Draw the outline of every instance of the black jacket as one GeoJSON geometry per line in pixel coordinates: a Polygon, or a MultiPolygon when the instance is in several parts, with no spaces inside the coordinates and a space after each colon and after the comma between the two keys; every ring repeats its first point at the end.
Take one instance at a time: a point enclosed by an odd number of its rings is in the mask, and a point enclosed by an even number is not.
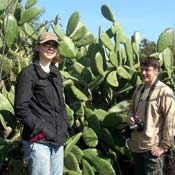
{"type": "Polygon", "coordinates": [[[50,73],[45,73],[42,69],[37,60],[35,60],[32,64],[22,70],[17,79],[15,91],[15,102],[14,106],[16,118],[21,121],[24,125],[23,133],[22,138],[27,140],[42,131],[44,134],[44,139],[39,142],[52,143],[58,145],[63,145],[66,139],[67,127],[67,122],[65,109],[64,105],[63,90],[63,84],[60,72],[53,64],[50,68],[50,73]]]}

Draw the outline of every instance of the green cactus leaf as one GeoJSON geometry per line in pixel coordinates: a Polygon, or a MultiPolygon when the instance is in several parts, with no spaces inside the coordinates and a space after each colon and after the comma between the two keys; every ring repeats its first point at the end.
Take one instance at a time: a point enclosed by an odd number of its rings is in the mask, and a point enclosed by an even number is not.
{"type": "Polygon", "coordinates": [[[109,49],[111,51],[113,51],[115,47],[114,44],[113,44],[108,36],[105,32],[101,32],[100,34],[100,38],[105,47],[109,49]]]}
{"type": "Polygon", "coordinates": [[[88,162],[88,160],[87,162],[84,158],[82,161],[82,167],[83,175],[95,175],[95,174],[92,167],[88,162]]]}
{"type": "Polygon", "coordinates": [[[133,66],[133,53],[132,46],[128,38],[126,36],[125,38],[125,43],[124,44],[126,52],[127,58],[128,66],[132,68],[133,66]]]}
{"type": "Polygon", "coordinates": [[[175,38],[174,34],[174,30],[171,28],[167,28],[169,29],[165,29],[160,35],[157,42],[157,51],[160,52],[161,52],[168,47],[173,46],[174,42],[174,38],[175,38]]]}
{"type": "Polygon", "coordinates": [[[102,141],[104,141],[104,143],[105,143],[111,147],[113,148],[115,145],[115,143],[113,137],[110,132],[107,128],[102,128],[100,131],[100,135],[99,136],[102,141]]]}
{"type": "Polygon", "coordinates": [[[109,59],[112,65],[115,65],[113,66],[118,67],[118,61],[116,52],[112,51],[108,54],[110,54],[109,57],[109,59]]]}
{"type": "MultiPolygon", "coordinates": [[[[113,147],[115,151],[116,149],[116,151],[118,155],[117,149],[118,151],[118,147],[126,147],[126,138],[123,137],[122,132],[123,130],[126,126],[127,125],[126,122],[122,124],[116,126],[116,128],[111,131],[110,129],[110,132],[111,134],[115,143],[114,147],[113,147]]],[[[125,118],[127,119],[127,115],[125,118]]]]}
{"type": "Polygon", "coordinates": [[[118,21],[115,21],[113,24],[113,29],[114,27],[116,31],[115,35],[116,33],[117,39],[119,42],[120,43],[125,43],[125,39],[126,41],[125,37],[124,32],[121,26],[118,21]]]}
{"type": "Polygon", "coordinates": [[[5,86],[4,87],[4,82],[5,81],[1,80],[2,85],[2,89],[1,92],[4,97],[7,98],[8,94],[8,92],[5,86]]]}
{"type": "Polygon", "coordinates": [[[74,122],[74,112],[66,103],[65,107],[68,120],[71,127],[73,126],[74,122]]]}
{"type": "Polygon", "coordinates": [[[81,174],[72,170],[64,170],[64,174],[69,175],[79,175],[81,174]]]}
{"type": "Polygon", "coordinates": [[[94,115],[94,113],[93,109],[89,108],[91,107],[85,106],[85,112],[87,119],[92,116],[94,115]]]}
{"type": "Polygon", "coordinates": [[[139,32],[134,32],[133,37],[134,43],[135,41],[137,45],[139,45],[141,41],[141,36],[139,32]]]}
{"type": "Polygon", "coordinates": [[[134,52],[138,57],[139,55],[139,48],[140,50],[139,46],[140,45],[138,45],[134,42],[132,42],[132,47],[134,52]]]}
{"type": "Polygon", "coordinates": [[[71,152],[72,152],[75,156],[79,163],[81,162],[84,155],[83,151],[76,145],[72,148],[71,152]]]}
{"type": "Polygon", "coordinates": [[[75,42],[75,45],[78,47],[82,47],[92,43],[96,41],[95,40],[94,35],[90,33],[86,33],[86,35],[79,40],[75,42]]]}
{"type": "Polygon", "coordinates": [[[7,97],[6,97],[2,94],[0,92],[0,110],[7,110],[7,108],[9,112],[13,114],[14,114],[14,110],[13,107],[9,101],[7,97]]]}
{"type": "Polygon", "coordinates": [[[74,44],[71,39],[66,36],[65,35],[63,42],[62,40],[59,44],[58,51],[60,55],[68,58],[75,58],[77,53],[77,51],[74,44]]]}
{"type": "Polygon", "coordinates": [[[78,73],[78,75],[81,75],[83,71],[85,68],[85,66],[78,62],[74,62],[72,66],[76,73],[78,73]]]}
{"type": "Polygon", "coordinates": [[[129,87],[126,83],[125,86],[121,87],[118,91],[118,94],[125,94],[130,92],[133,88],[134,87],[130,85],[129,87]]]}
{"type": "Polygon", "coordinates": [[[84,127],[83,132],[83,139],[85,143],[88,147],[96,147],[98,143],[98,138],[96,134],[92,128],[84,127]]]}
{"type": "Polygon", "coordinates": [[[129,106],[129,102],[125,100],[123,101],[122,101],[111,107],[108,111],[110,113],[117,113],[126,112],[127,111],[129,106]]]}
{"type": "MultiPolygon", "coordinates": [[[[31,58],[30,57],[26,57],[25,60],[21,53],[13,51],[10,47],[9,50],[8,50],[11,55],[13,55],[13,56],[16,60],[15,59],[16,63],[15,63],[18,67],[16,68],[19,68],[15,70],[18,71],[18,73],[25,67],[31,63],[31,58]]],[[[9,63],[8,64],[9,66],[11,63],[13,68],[13,64],[11,62],[10,64],[10,59],[7,59],[9,63]]]]}
{"type": "MultiPolygon", "coordinates": [[[[2,70],[5,72],[10,72],[13,67],[13,63],[12,60],[1,54],[0,53],[0,57],[4,64],[3,63],[2,70]]],[[[9,48],[9,50],[10,50],[10,49],[9,48]]]]}
{"type": "Polygon", "coordinates": [[[75,115],[80,117],[84,116],[84,108],[83,101],[82,103],[72,104],[71,105],[71,109],[73,109],[73,110],[75,114],[75,115]]]}
{"type": "Polygon", "coordinates": [[[120,48],[119,53],[119,64],[120,66],[123,65],[123,60],[129,61],[127,59],[126,52],[125,48],[120,48]]]}
{"type": "Polygon", "coordinates": [[[118,87],[119,83],[117,77],[117,71],[111,71],[107,76],[106,80],[109,85],[113,87],[118,87]]]}
{"type": "Polygon", "coordinates": [[[98,74],[104,75],[103,74],[104,72],[103,67],[103,63],[104,65],[103,60],[104,62],[102,55],[101,56],[100,52],[97,52],[95,56],[95,66],[98,74]]]}
{"type": "Polygon", "coordinates": [[[78,12],[74,12],[70,17],[68,21],[66,32],[66,35],[70,36],[74,31],[76,28],[80,20],[80,17],[78,12]]]}
{"type": "Polygon", "coordinates": [[[87,33],[88,32],[85,26],[80,23],[79,24],[81,25],[76,27],[79,28],[75,30],[70,36],[70,38],[73,39],[71,40],[75,42],[79,40],[84,37],[87,33]]]}
{"type": "Polygon", "coordinates": [[[106,31],[107,35],[111,38],[117,33],[118,28],[116,26],[114,22],[111,27],[112,28],[110,28],[106,31]]]}
{"type": "Polygon", "coordinates": [[[136,86],[140,84],[141,82],[140,74],[139,73],[135,71],[132,75],[131,81],[130,81],[132,86],[136,86]]]}
{"type": "Polygon", "coordinates": [[[3,46],[3,41],[1,37],[0,39],[0,48],[4,47],[3,46]]]}
{"type": "Polygon", "coordinates": [[[7,98],[12,106],[14,106],[14,100],[15,98],[14,93],[10,92],[8,92],[7,97],[7,98]]]}
{"type": "Polygon", "coordinates": [[[106,160],[102,158],[101,158],[96,149],[92,149],[88,148],[90,149],[86,149],[82,152],[84,152],[84,157],[90,161],[95,168],[98,174],[103,175],[115,175],[115,172],[111,164],[106,160]]]}
{"type": "Polygon", "coordinates": [[[85,67],[81,75],[81,80],[82,80],[84,84],[90,84],[88,83],[92,81],[90,80],[93,80],[95,76],[94,75],[92,72],[91,67],[89,66],[87,67],[85,67]]]}
{"type": "Polygon", "coordinates": [[[0,7],[0,11],[6,10],[9,3],[9,0],[0,0],[0,5],[1,3],[0,7]]]}
{"type": "Polygon", "coordinates": [[[26,4],[25,5],[25,9],[27,9],[31,7],[37,3],[37,0],[27,0],[26,4]]]}
{"type": "Polygon", "coordinates": [[[62,77],[63,75],[63,79],[71,79],[77,81],[78,81],[78,79],[70,74],[69,72],[61,70],[61,72],[60,70],[62,77]]]}
{"type": "Polygon", "coordinates": [[[1,114],[0,112],[0,123],[4,129],[7,128],[7,123],[4,118],[1,114]]]}
{"type": "Polygon", "coordinates": [[[96,109],[95,108],[94,113],[98,119],[99,121],[103,121],[103,120],[106,116],[108,113],[108,112],[102,109],[96,109]]]}
{"type": "Polygon", "coordinates": [[[125,79],[129,79],[130,80],[131,79],[131,75],[123,66],[119,66],[117,69],[117,74],[120,76],[125,79]]]}
{"type": "Polygon", "coordinates": [[[141,37],[139,32],[134,32],[133,36],[132,37],[132,43],[131,43],[133,48],[133,52],[136,54],[137,62],[139,62],[140,47],[141,37]]]}
{"type": "Polygon", "coordinates": [[[118,125],[122,123],[126,122],[126,118],[128,118],[124,115],[120,115],[117,113],[116,113],[112,112],[114,113],[109,113],[104,119],[102,123],[102,127],[107,128],[114,128],[118,125]]]}
{"type": "Polygon", "coordinates": [[[163,64],[167,72],[169,77],[171,77],[173,68],[173,63],[174,61],[173,54],[170,48],[168,48],[164,49],[164,51],[160,54],[162,54],[163,62],[163,64]]]}
{"type": "Polygon", "coordinates": [[[115,21],[115,19],[110,9],[107,5],[102,5],[101,10],[103,16],[110,21],[113,22],[115,21]]]}
{"type": "Polygon", "coordinates": [[[11,103],[12,103],[14,102],[10,102],[7,97],[6,97],[2,94],[0,92],[0,110],[3,117],[3,119],[6,123],[6,126],[9,126],[13,129],[15,129],[16,123],[16,119],[14,117],[14,111],[13,107],[11,103]]]}
{"type": "Polygon", "coordinates": [[[101,91],[103,95],[104,93],[104,96],[107,102],[110,104],[110,103],[114,98],[114,93],[112,88],[106,84],[103,84],[103,89],[101,91]]]}
{"type": "Polygon", "coordinates": [[[5,40],[8,47],[10,48],[14,41],[16,37],[18,32],[18,28],[16,19],[15,18],[12,14],[7,14],[9,15],[5,16],[4,21],[4,30],[5,40]]]}
{"type": "Polygon", "coordinates": [[[80,133],[74,135],[71,137],[69,137],[65,144],[65,154],[64,152],[66,158],[67,154],[68,155],[74,146],[75,144],[76,146],[76,144],[79,140],[82,135],[82,132],[78,132],[80,133]]]}
{"type": "Polygon", "coordinates": [[[74,62],[72,66],[70,66],[70,71],[71,69],[72,75],[73,73],[76,78],[77,76],[78,81],[81,81],[81,83],[85,84],[89,84],[87,83],[91,82],[92,78],[93,80],[95,76],[93,74],[90,67],[88,67],[90,66],[86,67],[80,63],[78,62],[74,62]]]}
{"type": "Polygon", "coordinates": [[[75,85],[74,84],[73,80],[69,79],[68,80],[64,80],[63,85],[64,87],[69,86],[75,85]]]}
{"type": "Polygon", "coordinates": [[[79,164],[75,156],[71,151],[65,158],[64,160],[64,164],[67,170],[68,169],[72,170],[78,173],[80,172],[80,169],[79,164]]]}
{"type": "Polygon", "coordinates": [[[25,23],[24,26],[25,31],[27,34],[27,35],[31,37],[35,40],[37,39],[37,35],[36,35],[35,31],[29,23],[25,23]]]}
{"type": "Polygon", "coordinates": [[[92,128],[98,135],[101,127],[100,124],[100,123],[106,115],[106,113],[98,110],[99,111],[94,110],[96,111],[93,110],[89,107],[85,106],[85,116],[87,120],[88,124],[88,127],[92,128]],[[100,116],[97,116],[98,115],[100,116]]]}
{"type": "Polygon", "coordinates": [[[32,7],[30,8],[23,11],[25,12],[23,12],[20,20],[19,23],[21,26],[23,24],[31,21],[37,16],[41,13],[41,8],[36,7],[32,7]]]}
{"type": "Polygon", "coordinates": [[[53,30],[60,39],[64,41],[65,36],[61,31],[57,25],[53,24],[51,25],[53,30]]]}
{"type": "MultiPolygon", "coordinates": [[[[101,127],[100,124],[101,126],[100,122],[95,114],[91,116],[87,119],[88,125],[90,127],[95,131],[95,133],[99,134],[101,132],[99,132],[101,127]]],[[[88,115],[86,113],[85,111],[85,115],[88,115]]]]}
{"type": "Polygon", "coordinates": [[[73,85],[71,86],[70,87],[70,88],[76,98],[81,101],[87,101],[88,99],[86,95],[80,90],[75,86],[73,85]]]}
{"type": "Polygon", "coordinates": [[[86,88],[90,89],[91,90],[92,90],[98,87],[103,81],[105,77],[104,74],[103,75],[99,75],[95,78],[89,83],[87,84],[86,88]]]}

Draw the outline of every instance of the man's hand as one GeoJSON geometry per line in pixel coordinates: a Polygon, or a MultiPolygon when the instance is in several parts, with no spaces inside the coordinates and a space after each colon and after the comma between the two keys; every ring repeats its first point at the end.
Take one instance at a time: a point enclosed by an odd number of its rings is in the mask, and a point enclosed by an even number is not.
{"type": "Polygon", "coordinates": [[[165,149],[157,146],[156,146],[154,147],[153,147],[151,151],[152,155],[158,157],[162,155],[165,151],[165,149]]]}
{"type": "Polygon", "coordinates": [[[127,123],[131,125],[135,124],[135,122],[139,120],[139,117],[137,116],[133,117],[129,117],[127,123]]]}

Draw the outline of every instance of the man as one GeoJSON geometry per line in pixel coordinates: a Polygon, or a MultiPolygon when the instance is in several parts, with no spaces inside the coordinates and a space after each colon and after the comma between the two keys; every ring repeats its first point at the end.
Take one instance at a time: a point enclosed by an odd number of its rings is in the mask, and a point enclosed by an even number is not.
{"type": "Polygon", "coordinates": [[[174,126],[175,106],[175,99],[173,91],[166,85],[158,79],[159,66],[159,62],[156,58],[152,57],[149,57],[142,59],[140,64],[141,68],[141,77],[144,83],[137,87],[134,93],[129,107],[128,116],[128,123],[131,125],[136,124],[138,120],[142,120],[145,126],[143,130],[136,129],[131,133],[131,137],[129,141],[129,147],[132,152],[135,171],[135,175],[163,175],[163,156],[173,142],[173,130],[174,126]]]}

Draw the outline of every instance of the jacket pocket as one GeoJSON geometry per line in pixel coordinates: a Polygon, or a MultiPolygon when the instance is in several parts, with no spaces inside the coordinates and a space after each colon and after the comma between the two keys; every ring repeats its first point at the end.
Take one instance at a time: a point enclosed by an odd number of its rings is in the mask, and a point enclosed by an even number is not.
{"type": "Polygon", "coordinates": [[[45,127],[43,129],[44,136],[44,140],[49,141],[55,141],[56,135],[56,131],[54,126],[49,123],[47,123],[45,127]]]}

